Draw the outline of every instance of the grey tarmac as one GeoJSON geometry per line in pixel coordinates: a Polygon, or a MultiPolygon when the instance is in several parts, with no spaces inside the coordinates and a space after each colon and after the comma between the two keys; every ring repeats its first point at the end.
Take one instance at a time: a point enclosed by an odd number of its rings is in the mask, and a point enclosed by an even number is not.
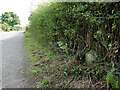
{"type": "Polygon", "coordinates": [[[2,88],[29,88],[33,87],[32,84],[33,83],[30,83],[28,79],[28,75],[23,74],[27,71],[29,64],[27,57],[27,51],[25,46],[24,45],[24,31],[13,31],[11,32],[1,32],[0,35],[0,65],[1,63],[0,68],[2,68],[0,71],[1,73],[2,71],[2,76],[0,75],[1,79],[0,77],[0,85],[2,82],[2,88]],[[2,64],[2,67],[1,66],[2,64]]]}

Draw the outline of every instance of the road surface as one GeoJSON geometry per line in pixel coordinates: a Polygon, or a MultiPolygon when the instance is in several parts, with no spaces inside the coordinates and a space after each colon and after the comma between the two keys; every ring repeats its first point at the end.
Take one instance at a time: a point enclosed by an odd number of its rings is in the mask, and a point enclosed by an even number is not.
{"type": "Polygon", "coordinates": [[[0,68],[3,68],[1,69],[3,70],[0,69],[0,73],[2,72],[2,76],[0,75],[0,87],[1,85],[1,81],[2,83],[2,88],[30,88],[31,86],[29,82],[26,78],[28,77],[24,75],[25,70],[26,71],[28,64],[26,49],[24,45],[24,35],[23,31],[14,31],[12,32],[0,32],[0,65],[1,63],[0,68]]]}

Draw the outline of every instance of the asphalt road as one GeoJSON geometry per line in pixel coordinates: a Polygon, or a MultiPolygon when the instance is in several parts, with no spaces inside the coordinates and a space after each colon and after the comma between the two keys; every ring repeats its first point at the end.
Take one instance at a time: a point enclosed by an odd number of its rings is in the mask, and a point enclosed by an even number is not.
{"type": "Polygon", "coordinates": [[[0,65],[1,63],[0,68],[3,68],[1,69],[0,70],[0,74],[2,71],[2,76],[0,75],[1,79],[0,77],[0,87],[1,85],[1,80],[2,82],[2,88],[30,88],[31,86],[29,82],[26,78],[27,76],[24,75],[24,73],[27,69],[28,64],[26,49],[24,45],[24,35],[23,31],[14,31],[12,32],[4,32],[0,33],[0,65]]]}

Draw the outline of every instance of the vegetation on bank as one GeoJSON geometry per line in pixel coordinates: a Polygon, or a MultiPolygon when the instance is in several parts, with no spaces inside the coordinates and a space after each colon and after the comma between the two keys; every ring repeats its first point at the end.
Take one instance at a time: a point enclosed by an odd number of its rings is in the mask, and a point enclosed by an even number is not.
{"type": "Polygon", "coordinates": [[[37,9],[30,14],[29,21],[30,21],[29,26],[26,27],[26,42],[30,42],[28,44],[28,48],[32,47],[31,54],[32,52],[31,58],[32,62],[37,62],[31,67],[36,69],[31,69],[31,74],[33,75],[36,73],[42,77],[44,82],[38,83],[38,87],[71,87],[79,88],[77,87],[88,88],[120,88],[120,57],[119,53],[120,47],[120,11],[119,9],[120,3],[111,2],[107,3],[101,3],[99,2],[95,3],[89,2],[83,3],[55,2],[46,3],[39,5],[37,9]]]}

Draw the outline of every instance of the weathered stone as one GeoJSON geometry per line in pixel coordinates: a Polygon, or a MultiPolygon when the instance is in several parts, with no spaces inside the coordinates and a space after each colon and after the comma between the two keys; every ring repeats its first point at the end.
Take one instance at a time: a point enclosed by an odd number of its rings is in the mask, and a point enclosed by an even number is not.
{"type": "Polygon", "coordinates": [[[85,60],[88,65],[90,65],[90,63],[92,63],[94,59],[95,61],[96,57],[97,56],[95,51],[91,50],[85,54],[85,60]]]}

